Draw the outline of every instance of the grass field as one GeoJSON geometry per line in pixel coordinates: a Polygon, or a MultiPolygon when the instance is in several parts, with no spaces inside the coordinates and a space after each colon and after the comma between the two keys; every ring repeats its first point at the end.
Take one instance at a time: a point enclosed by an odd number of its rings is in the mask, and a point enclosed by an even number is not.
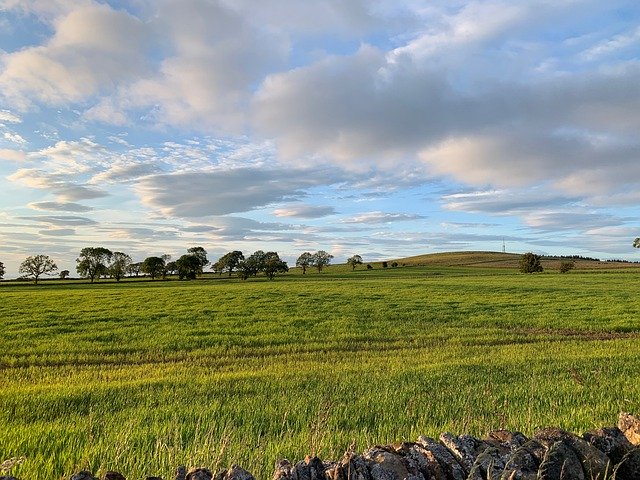
{"type": "Polygon", "coordinates": [[[355,440],[360,451],[368,445],[437,434],[443,430],[481,434],[498,427],[514,428],[530,435],[537,427],[555,425],[578,431],[614,423],[620,410],[640,412],[640,270],[551,273],[523,275],[507,269],[430,266],[349,271],[344,266],[302,276],[297,271],[270,282],[257,278],[244,282],[217,278],[190,282],[169,281],[86,284],[0,285],[0,459],[23,455],[27,460],[11,472],[18,477],[39,480],[61,478],[83,467],[97,472],[115,468],[131,479],[154,473],[168,478],[177,464],[223,467],[236,462],[262,479],[270,478],[277,458],[299,459],[311,451],[324,458],[336,458],[355,440]]]}

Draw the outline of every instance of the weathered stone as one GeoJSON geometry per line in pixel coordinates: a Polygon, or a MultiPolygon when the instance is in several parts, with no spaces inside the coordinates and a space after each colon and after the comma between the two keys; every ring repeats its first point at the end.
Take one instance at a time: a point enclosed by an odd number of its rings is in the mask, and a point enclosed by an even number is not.
{"type": "Polygon", "coordinates": [[[103,480],[126,480],[126,479],[121,473],[113,471],[108,471],[103,475],[103,480]]]}
{"type": "Polygon", "coordinates": [[[625,454],[629,452],[633,447],[626,437],[618,427],[608,427],[590,431],[583,434],[583,439],[608,456],[613,463],[619,463],[625,454]]]}
{"type": "Polygon", "coordinates": [[[530,440],[514,451],[510,456],[501,475],[500,480],[533,480],[537,478],[539,466],[544,457],[546,450],[543,446],[534,440],[530,440]]]}
{"type": "Polygon", "coordinates": [[[477,457],[475,462],[468,475],[468,480],[499,480],[505,467],[508,457],[503,449],[492,447],[488,447],[477,457]]]}
{"type": "Polygon", "coordinates": [[[580,437],[568,437],[565,442],[576,454],[582,465],[585,475],[588,480],[604,480],[611,472],[613,466],[609,457],[580,437]]]}
{"type": "Polygon", "coordinates": [[[233,464],[229,470],[225,472],[223,480],[255,480],[252,474],[237,465],[233,464]]]}
{"type": "Polygon", "coordinates": [[[175,475],[175,480],[185,480],[186,478],[186,467],[184,466],[181,466],[177,467],[175,475]]]}
{"type": "Polygon", "coordinates": [[[619,416],[618,428],[620,429],[632,445],[636,446],[640,446],[640,419],[628,413],[623,412],[619,416]]]}
{"type": "Polygon", "coordinates": [[[491,431],[486,438],[482,440],[489,444],[494,446],[496,441],[501,445],[508,448],[513,451],[525,444],[529,439],[520,432],[514,432],[506,430],[498,430],[496,431],[491,431]]]}
{"type": "Polygon", "coordinates": [[[162,477],[152,476],[148,476],[144,479],[147,480],[162,480],[162,477]]]}
{"type": "Polygon", "coordinates": [[[567,438],[576,436],[574,434],[558,428],[546,428],[535,432],[533,439],[540,443],[548,448],[552,446],[555,442],[561,441],[567,438]]]}
{"type": "Polygon", "coordinates": [[[634,448],[624,455],[618,464],[613,467],[614,478],[617,480],[636,480],[640,479],[640,448],[634,448]]]}
{"type": "Polygon", "coordinates": [[[213,476],[212,472],[206,468],[191,468],[188,472],[186,476],[186,480],[212,480],[213,476]]]}
{"type": "Polygon", "coordinates": [[[572,449],[562,441],[556,441],[548,450],[539,468],[538,477],[539,480],[585,480],[585,476],[580,461],[572,449]]]}
{"type": "Polygon", "coordinates": [[[288,480],[292,478],[292,471],[293,467],[290,461],[286,459],[282,459],[277,461],[273,477],[272,476],[273,480],[288,480]]]}
{"type": "Polygon", "coordinates": [[[19,480],[16,477],[10,476],[0,476],[0,480],[19,480]]]}
{"type": "Polygon", "coordinates": [[[460,464],[464,467],[467,474],[471,471],[477,457],[481,453],[489,446],[485,443],[469,435],[464,435],[456,436],[448,432],[443,432],[439,438],[442,443],[458,460],[460,464]]]}
{"type": "Polygon", "coordinates": [[[371,476],[373,480],[424,480],[424,477],[417,468],[410,468],[405,459],[394,451],[390,451],[384,447],[373,447],[364,453],[363,457],[367,462],[371,476]]]}
{"type": "Polygon", "coordinates": [[[366,462],[362,456],[358,455],[351,451],[347,451],[344,455],[341,461],[336,463],[333,467],[324,470],[326,477],[330,480],[371,480],[371,478],[366,462]]]}
{"type": "Polygon", "coordinates": [[[92,473],[88,471],[80,471],[70,477],[70,480],[99,480],[95,477],[94,477],[92,473]]]}
{"type": "Polygon", "coordinates": [[[395,447],[396,451],[402,455],[410,466],[418,471],[425,479],[446,480],[446,475],[437,461],[431,452],[425,449],[420,444],[405,442],[395,447]]]}
{"type": "Polygon", "coordinates": [[[291,480],[324,480],[325,476],[324,465],[322,461],[316,457],[307,456],[303,461],[297,463],[291,470],[291,480]]]}
{"type": "Polygon", "coordinates": [[[467,475],[463,467],[448,449],[434,439],[423,436],[419,436],[417,443],[425,449],[427,455],[432,456],[438,463],[446,475],[447,480],[465,480],[467,475]]]}

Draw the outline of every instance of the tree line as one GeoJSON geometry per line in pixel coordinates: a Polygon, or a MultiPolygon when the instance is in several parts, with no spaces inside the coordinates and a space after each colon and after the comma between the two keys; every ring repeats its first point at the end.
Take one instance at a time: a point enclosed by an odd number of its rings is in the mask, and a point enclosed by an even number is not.
{"type": "MultiPolygon", "coordinates": [[[[243,280],[263,274],[271,280],[278,274],[287,272],[289,268],[286,261],[281,260],[277,252],[266,252],[259,250],[246,257],[238,250],[226,253],[213,263],[208,260],[206,250],[202,247],[196,246],[187,249],[187,253],[174,260],[168,254],[148,257],[141,262],[133,262],[131,256],[123,252],[113,251],[104,247],[87,247],[82,249],[76,261],[76,271],[83,278],[89,279],[92,283],[101,278],[109,277],[119,281],[126,276],[137,277],[142,273],[149,276],[153,280],[160,278],[164,279],[169,275],[176,275],[181,279],[194,279],[203,274],[205,267],[209,265],[212,271],[220,275],[227,274],[230,278],[234,273],[243,280]]],[[[43,275],[51,275],[58,271],[56,263],[47,255],[34,255],[26,258],[19,267],[19,272],[26,277],[33,279],[36,284],[43,275]]],[[[296,259],[296,266],[301,268],[304,275],[309,268],[315,268],[320,272],[329,265],[334,256],[325,251],[321,250],[314,253],[305,252],[296,259]]],[[[347,263],[354,269],[363,262],[359,254],[348,259],[347,263]]],[[[69,270],[63,270],[58,273],[62,279],[68,278],[70,274],[69,270]]],[[[5,266],[0,261],[0,280],[5,272],[5,266]]]]}

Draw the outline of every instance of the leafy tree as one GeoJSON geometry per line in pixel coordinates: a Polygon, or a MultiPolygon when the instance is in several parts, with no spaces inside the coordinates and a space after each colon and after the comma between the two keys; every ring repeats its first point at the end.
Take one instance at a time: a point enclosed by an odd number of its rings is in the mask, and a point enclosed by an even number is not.
{"type": "Polygon", "coordinates": [[[362,257],[359,255],[353,255],[352,257],[348,258],[347,263],[349,265],[352,267],[352,272],[359,265],[363,264],[362,257]]]}
{"type": "Polygon", "coordinates": [[[109,265],[108,270],[109,274],[118,281],[119,281],[124,277],[128,270],[129,266],[132,262],[132,260],[130,256],[122,252],[114,252],[112,255],[112,263],[109,265]]]}
{"type": "Polygon", "coordinates": [[[195,279],[200,272],[202,268],[201,261],[197,256],[190,254],[183,255],[175,262],[178,274],[180,279],[195,279]]]}
{"type": "Polygon", "coordinates": [[[520,268],[520,272],[525,273],[531,273],[542,272],[543,268],[541,264],[541,256],[530,252],[523,254],[519,263],[520,268]]]}
{"type": "Polygon", "coordinates": [[[566,273],[575,268],[575,262],[573,261],[562,261],[559,268],[560,273],[566,273]]]}
{"type": "Polygon", "coordinates": [[[86,247],[81,250],[79,258],[76,259],[77,265],[76,270],[81,276],[90,278],[91,282],[92,282],[101,275],[108,273],[108,269],[107,265],[114,254],[109,249],[102,247],[86,247]]]}
{"type": "Polygon", "coordinates": [[[169,254],[164,254],[159,257],[163,259],[164,265],[161,273],[163,281],[164,280],[165,280],[168,273],[168,264],[171,259],[171,255],[169,254]]]}
{"type": "Polygon", "coordinates": [[[64,279],[63,280],[68,278],[70,274],[70,271],[68,270],[62,270],[60,273],[60,279],[64,279]]]}
{"type": "Polygon", "coordinates": [[[266,252],[264,260],[264,271],[266,276],[272,281],[277,273],[281,273],[288,272],[289,268],[286,262],[281,260],[276,252],[266,252]]]}
{"type": "Polygon", "coordinates": [[[21,264],[19,268],[19,272],[25,274],[34,278],[34,283],[37,284],[39,277],[43,274],[49,274],[56,271],[58,268],[56,264],[46,255],[28,256],[21,264]]]}
{"type": "Polygon", "coordinates": [[[319,274],[324,267],[329,265],[334,256],[325,251],[322,250],[317,252],[312,255],[312,260],[311,265],[318,269],[319,274]]]}
{"type": "Polygon", "coordinates": [[[393,267],[391,268],[395,268],[398,267],[398,263],[394,261],[391,265],[393,267]]]}
{"type": "Polygon", "coordinates": [[[142,262],[141,269],[142,272],[150,275],[153,281],[157,277],[161,275],[165,267],[165,261],[160,257],[148,257],[142,262]]]}
{"type": "Polygon", "coordinates": [[[264,271],[265,267],[266,254],[263,250],[258,250],[248,257],[240,262],[237,267],[240,277],[245,280],[251,276],[256,276],[259,272],[264,271]]]}
{"type": "Polygon", "coordinates": [[[244,259],[244,256],[241,251],[233,251],[226,254],[219,259],[218,262],[223,271],[227,271],[230,277],[235,269],[237,268],[244,259]]]}
{"type": "Polygon", "coordinates": [[[0,264],[0,279],[2,279],[4,275],[6,270],[4,265],[1,261],[0,264]]]}
{"type": "Polygon", "coordinates": [[[178,271],[177,262],[175,261],[171,261],[167,263],[166,262],[165,269],[166,273],[169,274],[173,275],[177,273],[178,271]]]}
{"type": "Polygon", "coordinates": [[[128,272],[130,276],[134,276],[138,277],[141,271],[141,268],[142,262],[134,262],[136,263],[131,263],[128,267],[127,272],[128,272]]]}
{"type": "Polygon", "coordinates": [[[211,269],[214,273],[218,273],[220,275],[223,273],[224,267],[222,263],[218,260],[211,265],[211,269]]]}
{"type": "Polygon", "coordinates": [[[207,257],[207,252],[203,247],[197,246],[196,247],[192,247],[187,250],[187,253],[196,257],[199,261],[200,265],[200,269],[197,275],[202,275],[204,267],[210,263],[207,257]]]}
{"type": "Polygon", "coordinates": [[[387,267],[388,269],[388,263],[387,261],[383,261],[382,263],[382,267],[386,269],[387,267]]]}
{"type": "Polygon", "coordinates": [[[303,274],[306,274],[306,269],[310,266],[312,266],[313,259],[313,255],[309,252],[304,252],[304,253],[300,255],[296,261],[296,266],[302,268],[303,272],[303,274]]]}

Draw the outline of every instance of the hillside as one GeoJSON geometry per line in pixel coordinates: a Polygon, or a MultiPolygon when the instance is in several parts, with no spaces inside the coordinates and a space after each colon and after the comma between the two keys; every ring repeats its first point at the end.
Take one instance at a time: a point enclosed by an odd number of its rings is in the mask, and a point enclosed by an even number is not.
{"type": "MultiPolygon", "coordinates": [[[[517,269],[521,254],[513,253],[473,251],[469,252],[450,252],[427,254],[391,260],[390,262],[396,262],[401,265],[412,266],[478,267],[487,268],[494,268],[517,269]]],[[[574,267],[578,270],[635,268],[640,269],[640,263],[621,261],[601,261],[585,259],[576,259],[574,267]]],[[[558,270],[561,262],[570,259],[559,257],[542,256],[542,265],[545,270],[558,270]]]]}

